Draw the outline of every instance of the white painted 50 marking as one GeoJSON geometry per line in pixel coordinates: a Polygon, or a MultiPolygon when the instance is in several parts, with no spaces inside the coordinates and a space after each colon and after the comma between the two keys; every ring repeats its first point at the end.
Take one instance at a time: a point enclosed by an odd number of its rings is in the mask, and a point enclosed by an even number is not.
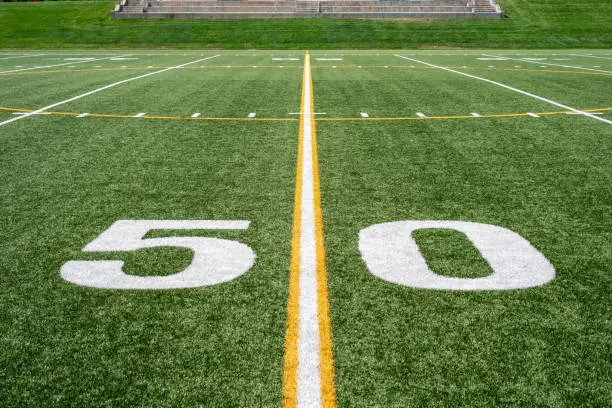
{"type": "MultiPolygon", "coordinates": [[[[442,290],[499,290],[522,289],[548,284],[555,276],[554,266],[524,238],[511,230],[494,225],[461,221],[399,221],[372,225],[359,232],[359,250],[368,269],[374,275],[389,282],[416,288],[442,290]],[[412,234],[416,230],[433,228],[454,230],[464,233],[492,268],[493,274],[480,278],[457,278],[438,275],[429,268],[412,234]]],[[[251,248],[240,242],[208,237],[188,237],[142,238],[151,230],[169,229],[186,230],[242,230],[248,228],[250,221],[174,220],[119,220],[86,246],[83,252],[121,252],[158,247],[183,247],[193,250],[194,256],[192,262],[184,271],[168,276],[133,276],[122,271],[124,261],[68,261],[60,268],[61,275],[66,281],[85,286],[112,289],[148,289],[152,290],[188,288],[215,285],[232,280],[246,273],[255,263],[255,255],[251,248]]]]}
{"type": "Polygon", "coordinates": [[[158,247],[183,247],[193,250],[193,260],[187,268],[176,274],[165,276],[138,276],[125,274],[122,269],[124,261],[68,261],[61,268],[60,273],[65,280],[79,285],[109,289],[169,289],[190,288],[214,285],[232,280],[246,273],[254,265],[255,255],[249,246],[235,241],[205,237],[171,237],[142,239],[149,231],[164,229],[191,230],[248,229],[249,221],[176,220],[119,220],[86,246],[83,252],[121,252],[158,247]]]}

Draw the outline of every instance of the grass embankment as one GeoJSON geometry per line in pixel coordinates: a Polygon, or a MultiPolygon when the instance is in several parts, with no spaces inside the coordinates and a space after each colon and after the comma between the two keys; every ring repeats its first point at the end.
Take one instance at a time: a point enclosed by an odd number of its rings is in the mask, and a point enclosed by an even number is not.
{"type": "Polygon", "coordinates": [[[609,48],[612,44],[612,27],[609,23],[609,16],[612,12],[612,3],[598,0],[583,0],[578,3],[571,0],[501,0],[500,4],[509,17],[502,20],[398,20],[276,19],[254,20],[111,20],[110,12],[115,2],[77,2],[3,3],[0,7],[0,48],[97,48],[101,47],[124,48],[134,47],[143,48],[209,48],[242,49],[254,48],[269,49],[404,48],[456,47],[477,48],[609,48]]]}

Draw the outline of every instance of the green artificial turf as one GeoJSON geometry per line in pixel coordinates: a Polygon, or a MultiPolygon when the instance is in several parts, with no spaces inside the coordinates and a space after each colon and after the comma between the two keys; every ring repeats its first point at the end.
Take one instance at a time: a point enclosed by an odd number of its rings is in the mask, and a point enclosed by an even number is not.
{"type": "Polygon", "coordinates": [[[332,49],[353,48],[357,49],[446,48],[605,48],[612,46],[612,29],[608,18],[612,10],[612,3],[598,0],[585,0],[578,2],[567,0],[499,0],[500,4],[507,17],[503,19],[374,20],[304,19],[204,20],[180,19],[146,20],[112,20],[109,15],[116,2],[74,2],[0,3],[0,48],[149,48],[294,49],[332,49]]]}
{"type": "MultiPolygon", "coordinates": [[[[213,59],[129,82],[49,109],[53,114],[31,116],[0,127],[0,353],[0,406],[151,407],[277,407],[281,405],[283,364],[303,55],[298,52],[58,51],[40,51],[41,56],[0,60],[0,72],[67,63],[69,58],[131,54],[131,60],[104,60],[0,74],[0,121],[8,120],[19,109],[34,110],[118,81],[216,55],[213,59]],[[200,236],[240,241],[252,248],[257,257],[253,268],[233,281],[209,287],[167,291],[106,290],[80,286],[61,279],[60,266],[71,260],[123,260],[128,275],[166,276],[184,269],[193,259],[189,249],[161,247],[130,252],[84,253],[82,248],[119,219],[180,220],[251,220],[245,231],[152,231],[145,237],[200,236]],[[73,117],[82,112],[109,116],[73,117]]],[[[606,406],[612,397],[610,302],[612,259],[612,133],[610,125],[589,117],[565,114],[560,107],[491,84],[401,59],[396,54],[488,78],[579,109],[610,109],[610,74],[583,69],[612,70],[609,51],[510,51],[500,52],[511,58],[544,58],[551,67],[525,61],[481,59],[492,51],[404,51],[400,52],[314,51],[311,55],[337,394],[340,407],[473,406],[606,406]],[[359,231],[374,224],[404,220],[453,220],[486,223],[508,228],[524,237],[554,265],[557,277],[549,284],[522,290],[462,292],[415,289],[383,281],[369,272],[358,251],[359,231]]],[[[440,275],[467,278],[487,276],[491,269],[468,239],[456,230],[429,229],[412,234],[430,268],[440,275]]],[[[0,57],[23,56],[23,51],[4,51],[0,57]]]]}

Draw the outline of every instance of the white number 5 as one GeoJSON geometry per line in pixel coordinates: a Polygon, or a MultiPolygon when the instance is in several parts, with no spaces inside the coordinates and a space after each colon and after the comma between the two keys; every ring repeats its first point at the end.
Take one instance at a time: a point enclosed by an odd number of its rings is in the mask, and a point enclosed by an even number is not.
{"type": "Polygon", "coordinates": [[[168,229],[187,230],[222,229],[248,229],[249,221],[178,220],[118,220],[84,248],[83,252],[104,252],[135,251],[140,249],[156,247],[183,247],[193,250],[193,259],[190,265],[181,272],[166,276],[142,276],[128,275],[122,271],[124,261],[68,261],[60,268],[61,275],[66,281],[85,286],[113,289],[166,289],[189,288],[214,285],[232,280],[247,272],[255,262],[255,255],[251,248],[239,242],[209,237],[171,237],[142,239],[151,230],[168,229]]]}

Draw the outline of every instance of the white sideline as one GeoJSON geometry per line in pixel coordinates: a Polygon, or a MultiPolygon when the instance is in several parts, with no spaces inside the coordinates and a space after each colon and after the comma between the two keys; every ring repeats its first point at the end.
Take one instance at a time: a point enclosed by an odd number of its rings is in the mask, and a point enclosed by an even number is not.
{"type": "MultiPolygon", "coordinates": [[[[91,59],[80,61],[71,61],[66,63],[51,65],[43,66],[39,66],[27,68],[12,70],[4,71],[0,72],[0,74],[19,72],[31,70],[49,68],[63,66],[68,65],[72,65],[102,60],[109,59],[115,57],[107,57],[103,58],[91,59]]],[[[133,54],[128,54],[131,55],[133,54]]]]}
{"type": "MultiPolygon", "coordinates": [[[[523,58],[515,58],[505,57],[506,59],[519,61],[523,62],[534,63],[540,65],[554,66],[558,67],[578,69],[582,70],[598,72],[604,73],[608,73],[612,74],[612,71],[601,70],[583,67],[558,64],[551,63],[547,63],[540,61],[536,61],[523,58]]],[[[492,57],[494,55],[485,54],[481,55],[492,57]]]]}
{"type": "Polygon", "coordinates": [[[118,85],[132,81],[168,71],[170,70],[180,68],[192,64],[218,57],[220,54],[213,56],[201,59],[176,66],[167,68],[139,76],[130,78],[107,85],[63,101],[55,103],[18,117],[10,119],[0,123],[0,126],[34,115],[63,104],[74,101],[79,99],[118,85]]]}
{"type": "Polygon", "coordinates": [[[444,67],[432,64],[422,61],[405,57],[397,54],[395,54],[396,57],[420,63],[431,67],[440,69],[475,79],[490,83],[515,92],[531,97],[564,109],[601,121],[608,124],[612,124],[612,121],[598,117],[590,113],[579,110],[545,98],[507,85],[481,77],[476,76],[444,67]]]}

